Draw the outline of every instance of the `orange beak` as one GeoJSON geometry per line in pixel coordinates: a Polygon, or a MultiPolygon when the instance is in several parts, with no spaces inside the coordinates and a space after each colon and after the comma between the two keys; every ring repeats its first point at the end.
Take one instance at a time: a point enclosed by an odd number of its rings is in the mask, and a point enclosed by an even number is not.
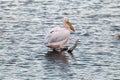
{"type": "Polygon", "coordinates": [[[68,20],[66,23],[69,27],[71,30],[75,32],[75,29],[74,28],[68,20]]]}

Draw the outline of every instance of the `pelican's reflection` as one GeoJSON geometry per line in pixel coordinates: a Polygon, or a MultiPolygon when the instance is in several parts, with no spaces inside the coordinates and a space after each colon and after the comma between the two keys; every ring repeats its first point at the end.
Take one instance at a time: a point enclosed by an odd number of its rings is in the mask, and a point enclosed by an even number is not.
{"type": "MultiPolygon", "coordinates": [[[[50,61],[54,63],[64,63],[68,64],[69,63],[68,59],[69,61],[69,56],[65,54],[68,54],[64,52],[54,51],[48,51],[45,56],[46,56],[46,58],[50,61]]],[[[69,53],[72,58],[73,56],[73,54],[71,53],[69,53]]]]}

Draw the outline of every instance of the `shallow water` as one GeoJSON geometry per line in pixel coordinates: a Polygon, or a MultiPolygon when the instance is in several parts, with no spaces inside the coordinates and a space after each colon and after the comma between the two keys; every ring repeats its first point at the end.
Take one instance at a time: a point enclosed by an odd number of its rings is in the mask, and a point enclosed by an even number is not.
{"type": "Polygon", "coordinates": [[[59,0],[1,0],[0,3],[0,80],[120,80],[120,40],[117,40],[116,36],[120,31],[120,0],[65,0],[67,1],[62,0],[58,1],[59,0]],[[62,54],[58,53],[59,52],[50,54],[49,49],[44,46],[42,42],[44,41],[44,36],[47,31],[53,27],[58,26],[63,27],[63,19],[66,15],[72,24],[75,28],[76,32],[72,33],[71,40],[69,46],[72,46],[75,40],[78,39],[80,41],[77,47],[73,52],[73,57],[66,52],[62,54]]]}

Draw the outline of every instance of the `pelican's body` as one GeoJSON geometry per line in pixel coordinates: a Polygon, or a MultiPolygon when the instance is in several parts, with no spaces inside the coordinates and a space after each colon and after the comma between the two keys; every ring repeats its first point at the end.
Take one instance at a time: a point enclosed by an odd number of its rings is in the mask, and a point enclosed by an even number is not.
{"type": "Polygon", "coordinates": [[[48,33],[45,39],[45,42],[44,42],[47,47],[55,49],[56,48],[64,48],[64,47],[67,43],[70,37],[70,31],[73,30],[74,32],[74,28],[72,26],[69,22],[68,18],[64,18],[64,23],[66,28],[62,28],[58,27],[52,28],[48,33]]]}

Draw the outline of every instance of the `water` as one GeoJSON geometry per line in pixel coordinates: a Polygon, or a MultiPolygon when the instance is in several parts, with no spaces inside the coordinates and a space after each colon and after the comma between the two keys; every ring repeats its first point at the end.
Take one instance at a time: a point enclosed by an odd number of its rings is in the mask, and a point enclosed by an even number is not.
{"type": "Polygon", "coordinates": [[[1,0],[0,3],[0,80],[120,80],[120,40],[116,39],[116,35],[120,33],[120,0],[59,0],[61,1],[55,0],[1,0]],[[69,46],[72,46],[75,40],[75,39],[79,39],[79,43],[77,47],[73,52],[73,57],[66,52],[63,54],[57,53],[59,52],[50,54],[49,49],[44,46],[42,42],[44,39],[44,35],[47,31],[53,27],[58,26],[63,27],[63,20],[62,20],[65,16],[69,18],[76,31],[75,33],[72,33],[72,38],[69,46]]]}

